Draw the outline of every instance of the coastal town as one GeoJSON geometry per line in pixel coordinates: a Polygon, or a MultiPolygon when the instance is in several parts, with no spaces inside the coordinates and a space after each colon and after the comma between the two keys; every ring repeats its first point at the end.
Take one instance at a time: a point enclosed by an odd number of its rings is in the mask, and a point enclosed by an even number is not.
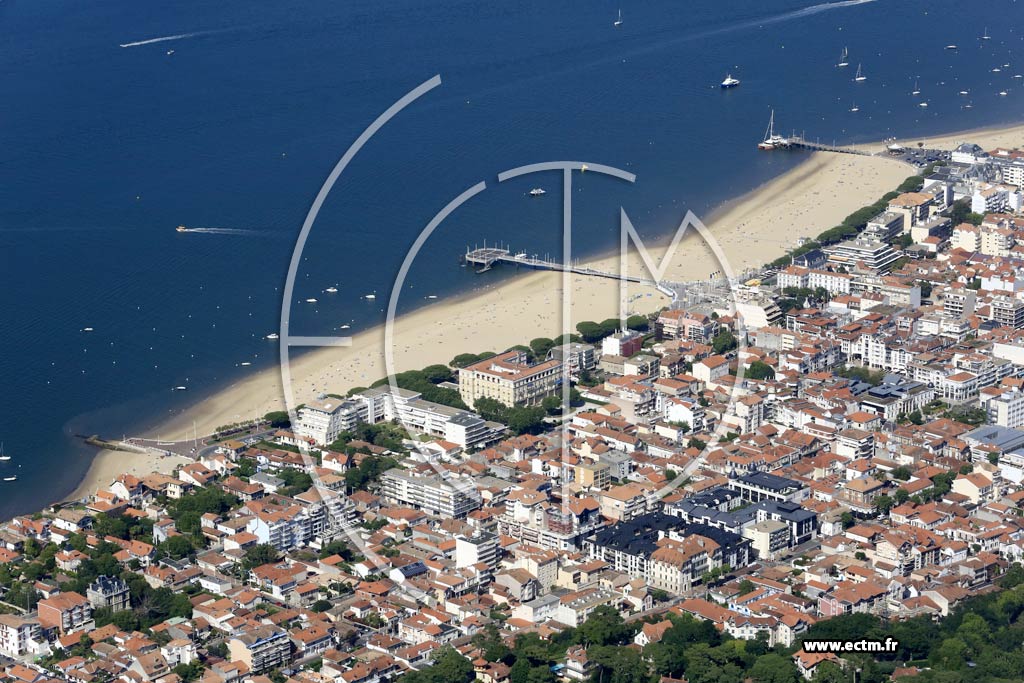
{"type": "MultiPolygon", "coordinates": [[[[214,434],[169,473],[121,473],[82,498],[10,520],[0,531],[0,652],[5,678],[15,683],[183,683],[387,683],[402,677],[412,683],[671,683],[1024,680],[1024,567],[1024,151],[965,143],[914,168],[900,186],[746,277],[679,298],[659,310],[577,325],[559,337],[526,339],[507,349],[464,349],[445,362],[310,397],[294,414],[273,411],[255,426],[214,434]]],[[[883,154],[907,154],[895,144],[883,154]]]]}

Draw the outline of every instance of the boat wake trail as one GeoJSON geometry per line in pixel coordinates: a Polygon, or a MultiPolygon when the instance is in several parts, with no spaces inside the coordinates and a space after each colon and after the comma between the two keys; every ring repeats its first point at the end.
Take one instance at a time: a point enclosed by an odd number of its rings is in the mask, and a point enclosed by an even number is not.
{"type": "Polygon", "coordinates": [[[248,235],[260,235],[261,231],[249,229],[222,227],[191,227],[181,231],[181,232],[206,234],[233,235],[243,236],[248,235]]]}
{"type": "Polygon", "coordinates": [[[840,0],[835,2],[825,2],[767,17],[732,24],[723,28],[705,32],[698,37],[704,37],[721,34],[794,20],[833,10],[873,3],[878,0],[840,0]]]}
{"type": "Polygon", "coordinates": [[[876,2],[878,0],[841,0],[837,2],[830,2],[822,3],[798,10],[793,11],[779,16],[781,20],[803,17],[834,9],[849,7],[876,2]]]}
{"type": "Polygon", "coordinates": [[[182,40],[191,38],[217,34],[226,32],[230,29],[223,29],[219,30],[210,30],[171,35],[120,44],[120,48],[130,48],[165,42],[182,40]]]}

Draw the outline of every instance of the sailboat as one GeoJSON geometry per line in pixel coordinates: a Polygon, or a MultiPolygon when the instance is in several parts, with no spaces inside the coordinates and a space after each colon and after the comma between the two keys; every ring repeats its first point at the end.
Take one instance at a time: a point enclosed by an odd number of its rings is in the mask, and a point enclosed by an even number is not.
{"type": "Polygon", "coordinates": [[[848,58],[848,48],[844,47],[838,62],[836,65],[838,67],[846,67],[849,65],[848,58]]]}
{"type": "Polygon", "coordinates": [[[912,91],[912,95],[916,96],[920,94],[921,92],[919,88],[919,82],[916,78],[915,83],[914,90],[912,91]]]}
{"type": "Polygon", "coordinates": [[[772,109],[768,128],[765,134],[764,140],[758,144],[758,148],[762,150],[772,150],[789,146],[789,140],[774,133],[774,111],[772,109]]]}
{"type": "Polygon", "coordinates": [[[983,40],[991,40],[991,38],[988,33],[987,30],[987,26],[984,30],[983,35],[981,38],[983,40]]]}
{"type": "Polygon", "coordinates": [[[854,113],[859,112],[859,108],[856,103],[853,103],[853,105],[850,109],[849,111],[854,113]]]}
{"type": "Polygon", "coordinates": [[[3,445],[4,444],[0,443],[0,461],[9,461],[11,458],[11,456],[5,454],[3,449],[3,445]]]}
{"type": "Polygon", "coordinates": [[[623,22],[621,8],[618,11],[618,15],[616,20],[613,24],[613,26],[617,27],[622,25],[623,22]]]}
{"type": "Polygon", "coordinates": [[[862,82],[868,79],[864,76],[862,72],[862,68],[861,64],[858,64],[857,71],[855,76],[853,80],[856,82],[862,82]]]}

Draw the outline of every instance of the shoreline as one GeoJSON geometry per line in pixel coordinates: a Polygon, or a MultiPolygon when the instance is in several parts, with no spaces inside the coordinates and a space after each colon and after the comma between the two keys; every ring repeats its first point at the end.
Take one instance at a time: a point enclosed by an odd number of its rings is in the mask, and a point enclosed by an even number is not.
{"type": "Polygon", "coordinates": [[[145,452],[118,451],[101,448],[94,456],[83,478],[73,491],[59,499],[55,504],[75,502],[92,495],[98,490],[110,485],[120,474],[130,474],[140,477],[150,473],[171,474],[176,467],[192,461],[182,456],[161,456],[145,452]]]}
{"type": "MultiPolygon", "coordinates": [[[[794,246],[799,238],[810,238],[840,222],[845,216],[895,188],[912,171],[905,163],[892,158],[816,152],[790,170],[711,210],[704,222],[725,253],[735,273],[767,263],[794,246]]],[[[447,362],[458,353],[502,350],[539,336],[553,337],[561,333],[561,273],[532,271],[423,306],[396,318],[394,325],[394,372],[447,362]]],[[[289,359],[295,403],[301,403],[321,393],[343,394],[353,387],[364,387],[386,375],[383,356],[384,324],[353,335],[352,347],[312,350],[289,359]]],[[[192,434],[194,420],[200,434],[211,434],[215,427],[236,421],[234,415],[260,415],[285,408],[280,367],[276,365],[216,390],[177,415],[155,421],[148,433],[160,432],[165,440],[179,440],[192,434]]],[[[619,282],[575,275],[570,277],[572,298],[571,326],[582,320],[600,320],[618,315],[619,282]]],[[[902,143],[926,141],[931,148],[951,148],[967,138],[985,148],[1024,146],[1024,123],[921,138],[908,138],[902,143]]],[[[719,269],[708,249],[688,235],[664,275],[671,280],[700,279],[719,269]]],[[[78,487],[64,499],[80,498],[110,483],[109,474],[124,472],[110,455],[132,456],[136,454],[98,452],[78,487]]],[[[649,287],[630,284],[631,312],[650,313],[669,302],[667,297],[649,287]]],[[[618,271],[617,253],[588,259],[589,267],[618,271]]],[[[629,272],[641,272],[643,267],[635,248],[631,245],[629,272]]],[[[660,241],[649,249],[654,260],[662,259],[668,246],[660,241]]],[[[139,454],[142,460],[166,464],[159,456],[139,454]]],[[[879,150],[889,143],[879,142],[856,147],[879,150]]],[[[130,460],[132,470],[144,464],[130,460]]]]}

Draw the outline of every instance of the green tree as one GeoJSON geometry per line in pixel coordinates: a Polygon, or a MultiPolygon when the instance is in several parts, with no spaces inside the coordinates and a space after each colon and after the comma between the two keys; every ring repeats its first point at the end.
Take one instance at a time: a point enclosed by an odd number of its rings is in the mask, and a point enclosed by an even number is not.
{"type": "Polygon", "coordinates": [[[930,658],[932,665],[945,670],[954,671],[962,669],[965,667],[968,654],[968,646],[961,638],[947,638],[942,641],[940,646],[933,651],[930,658]]]}
{"type": "Polygon", "coordinates": [[[627,328],[641,332],[646,332],[649,328],[650,323],[648,317],[644,315],[634,315],[627,318],[626,323],[627,328]]]}
{"type": "Polygon", "coordinates": [[[811,683],[852,683],[852,677],[842,668],[838,665],[830,661],[820,662],[816,669],[811,683]]]}
{"type": "Polygon", "coordinates": [[[523,656],[519,656],[515,661],[510,670],[509,679],[510,683],[528,683],[531,667],[527,658],[523,656]]]}
{"type": "Polygon", "coordinates": [[[717,354],[723,354],[734,349],[738,346],[738,342],[730,330],[723,328],[714,338],[712,342],[713,351],[717,354]]]}
{"type": "Polygon", "coordinates": [[[770,653],[759,656],[750,670],[750,675],[756,683],[798,683],[799,675],[792,658],[775,653],[770,653]]]}
{"type": "Polygon", "coordinates": [[[893,479],[896,479],[901,481],[905,481],[909,480],[912,475],[911,471],[908,467],[904,466],[900,466],[893,469],[890,473],[893,479]]]}
{"type": "Polygon", "coordinates": [[[746,371],[745,376],[753,380],[758,380],[773,379],[775,375],[775,370],[769,365],[759,360],[752,362],[746,371]]]}
{"type": "Polygon", "coordinates": [[[289,414],[287,411],[273,411],[266,414],[263,419],[268,422],[272,428],[279,429],[288,429],[291,425],[289,414]]]}
{"type": "Polygon", "coordinates": [[[616,609],[607,605],[602,605],[594,610],[583,624],[576,629],[576,636],[577,642],[586,646],[595,645],[599,646],[624,644],[633,635],[634,629],[623,621],[622,617],[616,609]]]}
{"type": "Polygon", "coordinates": [[[436,364],[428,366],[422,370],[424,377],[430,382],[436,384],[453,380],[454,376],[450,368],[441,364],[436,364]]]}
{"type": "Polygon", "coordinates": [[[279,558],[279,553],[271,544],[259,544],[250,548],[246,551],[242,565],[244,570],[248,571],[256,567],[276,562],[279,558]]]}
{"type": "Polygon", "coordinates": [[[191,541],[186,536],[178,535],[169,538],[157,546],[158,551],[161,555],[175,559],[180,559],[194,555],[195,549],[191,541]]]}
{"type": "Polygon", "coordinates": [[[598,665],[591,678],[591,683],[647,683],[650,676],[648,663],[644,659],[641,653],[634,648],[609,646],[593,646],[588,649],[588,659],[598,665]]]}
{"type": "Polygon", "coordinates": [[[561,396],[552,395],[544,398],[541,404],[542,407],[548,415],[556,415],[561,412],[562,404],[561,396]]]}
{"type": "Polygon", "coordinates": [[[402,676],[404,683],[470,683],[475,677],[472,663],[450,646],[445,646],[436,651],[432,665],[418,671],[412,671],[402,676]]]}
{"type": "Polygon", "coordinates": [[[874,506],[877,512],[883,515],[887,514],[893,506],[893,501],[891,497],[885,494],[882,494],[875,499],[874,506]]]}
{"type": "Polygon", "coordinates": [[[582,321],[576,325],[576,329],[585,343],[592,343],[598,341],[609,333],[600,325],[591,321],[582,321]]]}
{"type": "Polygon", "coordinates": [[[544,408],[539,406],[529,406],[521,407],[517,406],[509,409],[506,416],[507,425],[510,430],[516,434],[535,433],[539,431],[543,425],[543,420],[546,414],[544,408]]]}
{"type": "Polygon", "coordinates": [[[534,339],[529,342],[529,347],[536,359],[541,360],[545,358],[550,350],[556,345],[556,342],[552,339],[540,337],[534,339]]]}
{"type": "Polygon", "coordinates": [[[311,607],[312,611],[319,613],[324,612],[328,610],[333,606],[331,602],[327,600],[321,599],[314,602],[311,607]]]}

